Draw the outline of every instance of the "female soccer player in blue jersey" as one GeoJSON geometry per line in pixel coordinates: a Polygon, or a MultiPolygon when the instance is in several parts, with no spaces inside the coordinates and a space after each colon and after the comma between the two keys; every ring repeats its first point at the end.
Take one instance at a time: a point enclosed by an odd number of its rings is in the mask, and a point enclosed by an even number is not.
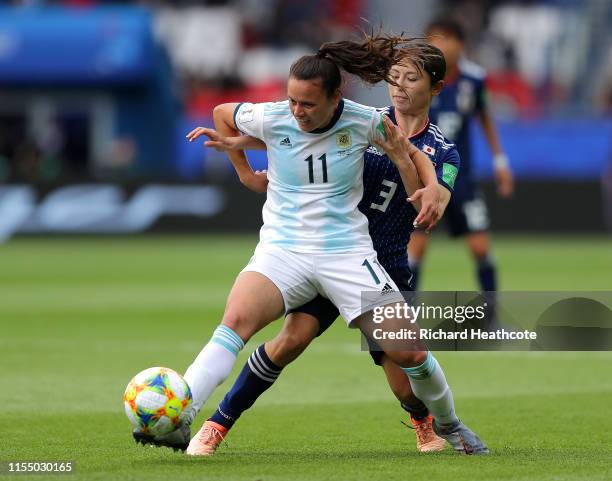
{"type": "MultiPolygon", "coordinates": [[[[446,211],[446,219],[450,234],[454,236],[464,236],[476,264],[476,272],[481,290],[486,292],[497,291],[497,279],[495,262],[490,254],[489,218],[485,202],[476,181],[471,164],[470,134],[472,121],[475,117],[481,124],[486,139],[493,153],[494,170],[499,196],[508,197],[513,193],[513,178],[507,158],[502,149],[496,129],[486,101],[485,70],[463,57],[464,47],[464,33],[459,23],[452,19],[442,17],[431,22],[426,31],[431,44],[438,47],[443,52],[447,65],[444,89],[431,105],[430,118],[439,126],[443,134],[456,144],[461,160],[461,168],[456,180],[455,191],[446,211]]],[[[418,287],[420,268],[426,252],[428,237],[417,230],[410,240],[409,250],[410,265],[415,278],[415,288],[418,287]]]]}
{"type": "MultiPolygon", "coordinates": [[[[393,66],[390,72],[395,85],[389,86],[393,106],[383,110],[388,117],[385,121],[386,138],[375,141],[379,149],[371,145],[365,156],[364,193],[358,208],[368,219],[370,232],[379,261],[401,290],[411,290],[410,277],[405,247],[412,231],[417,212],[413,206],[406,202],[407,192],[413,193],[422,187],[414,163],[431,162],[435,163],[443,210],[449,199],[459,162],[455,147],[440,136],[439,129],[427,120],[430,101],[442,88],[445,65],[442,54],[435,48],[422,43],[415,43],[402,49],[399,63],[393,66]]],[[[275,339],[261,346],[252,354],[236,382],[217,410],[191,442],[188,452],[193,449],[195,454],[212,454],[242,412],[250,407],[261,394],[273,384],[283,367],[298,357],[313,339],[327,329],[339,315],[339,311],[331,300],[319,295],[307,304],[289,310],[283,330],[275,339]]],[[[445,441],[434,434],[428,409],[422,401],[413,395],[413,389],[436,414],[436,430],[459,451],[480,454],[487,452],[485,445],[455,417],[451,394],[440,368],[430,353],[420,366],[404,370],[387,355],[378,350],[371,353],[376,363],[382,366],[394,393],[410,413],[417,432],[419,451],[429,451],[442,449],[445,441]],[[439,388],[419,384],[426,379],[439,388]]],[[[248,137],[227,138],[209,129],[194,130],[194,136],[207,135],[213,139],[205,144],[220,149],[266,147],[263,143],[248,137]]],[[[266,176],[251,172],[247,185],[258,192],[266,189],[266,176]]],[[[271,140],[265,139],[269,150],[271,140]]]]}

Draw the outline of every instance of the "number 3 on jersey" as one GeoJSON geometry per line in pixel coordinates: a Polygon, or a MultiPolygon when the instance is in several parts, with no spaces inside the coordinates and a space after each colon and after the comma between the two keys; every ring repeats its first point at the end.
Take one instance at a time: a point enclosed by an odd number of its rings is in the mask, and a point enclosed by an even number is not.
{"type": "Polygon", "coordinates": [[[381,212],[385,212],[395,193],[397,188],[397,183],[384,179],[382,182],[383,188],[379,194],[384,200],[382,204],[371,203],[370,207],[371,209],[380,210],[381,212]]]}
{"type": "MultiPolygon", "coordinates": [[[[322,154],[318,159],[321,163],[322,177],[322,183],[328,183],[327,167],[326,154],[322,154]]],[[[308,163],[309,183],[315,183],[314,176],[315,178],[314,171],[314,165],[313,156],[309,155],[304,161],[308,163]]]]}

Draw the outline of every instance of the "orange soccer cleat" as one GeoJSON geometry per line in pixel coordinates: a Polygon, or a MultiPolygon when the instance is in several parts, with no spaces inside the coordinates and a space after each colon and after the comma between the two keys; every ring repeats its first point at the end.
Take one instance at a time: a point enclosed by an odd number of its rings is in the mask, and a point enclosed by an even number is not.
{"type": "Polygon", "coordinates": [[[433,419],[431,415],[428,415],[427,417],[421,420],[417,420],[410,418],[412,425],[415,428],[417,449],[420,452],[435,452],[444,450],[445,444],[445,440],[436,434],[433,429],[433,419]]]}
{"type": "Polygon", "coordinates": [[[192,438],[186,451],[186,454],[194,456],[209,456],[214,454],[218,447],[224,439],[228,432],[228,429],[221,425],[212,421],[207,420],[197,434],[192,438]]]}

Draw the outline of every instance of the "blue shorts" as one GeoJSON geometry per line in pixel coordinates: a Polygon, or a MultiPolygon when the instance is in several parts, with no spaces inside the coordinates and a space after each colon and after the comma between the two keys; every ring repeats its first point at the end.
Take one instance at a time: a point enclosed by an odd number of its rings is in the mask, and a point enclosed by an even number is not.
{"type": "Polygon", "coordinates": [[[453,193],[444,215],[449,233],[453,238],[467,234],[481,232],[485,232],[489,230],[490,222],[487,208],[482,194],[478,186],[469,174],[464,176],[460,173],[455,184],[453,193]]]}
{"type": "MultiPolygon", "coordinates": [[[[317,337],[327,330],[339,316],[339,312],[335,305],[328,299],[318,294],[314,299],[299,307],[287,311],[287,315],[294,312],[306,313],[316,318],[319,323],[319,330],[316,336],[317,337]]],[[[412,273],[407,266],[403,268],[387,271],[390,276],[397,285],[400,291],[405,292],[415,291],[412,282],[412,273]]],[[[382,356],[385,352],[372,346],[374,350],[370,349],[370,353],[376,365],[381,365],[382,356]]],[[[368,339],[368,343],[372,342],[368,339]]]]}

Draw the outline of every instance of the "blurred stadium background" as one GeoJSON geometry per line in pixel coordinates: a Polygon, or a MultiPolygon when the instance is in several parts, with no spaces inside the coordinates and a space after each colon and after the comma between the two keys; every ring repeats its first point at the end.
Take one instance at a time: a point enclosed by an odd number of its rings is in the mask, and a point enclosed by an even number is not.
{"type": "MultiPolygon", "coordinates": [[[[609,0],[486,1],[482,0],[251,0],[106,2],[90,0],[27,0],[0,2],[0,240],[22,233],[130,233],[154,230],[203,232],[234,231],[257,232],[263,199],[242,189],[223,155],[185,142],[185,133],[197,125],[210,125],[213,106],[224,101],[262,101],[282,99],[290,62],[326,41],[355,35],[358,27],[367,29],[382,24],[388,29],[420,35],[429,19],[444,10],[459,18],[467,29],[469,57],[488,68],[491,103],[518,183],[512,201],[497,200],[492,187],[490,154],[478,129],[473,136],[476,170],[483,179],[493,219],[493,231],[599,233],[612,229],[612,12],[609,0]]],[[[370,89],[349,80],[345,95],[367,104],[382,106],[388,103],[385,86],[370,89]]],[[[250,157],[254,167],[265,167],[266,156],[258,152],[250,157]]]]}
{"type": "MultiPolygon", "coordinates": [[[[302,53],[316,50],[321,42],[354,35],[357,27],[379,26],[419,36],[428,20],[444,10],[458,17],[467,29],[469,57],[488,68],[491,103],[518,183],[512,200],[497,200],[491,180],[491,158],[478,128],[473,136],[476,170],[482,179],[490,208],[503,290],[609,290],[612,286],[612,9],[610,0],[471,1],[415,0],[275,0],[106,2],[89,0],[0,1],[0,242],[0,362],[4,382],[0,468],[5,460],[76,460],[77,479],[168,479],[168,472],[182,479],[338,479],[406,479],[406,472],[416,479],[610,480],[610,408],[611,402],[610,353],[440,353],[463,420],[475,428],[494,451],[490,459],[465,459],[448,452],[441,457],[416,456],[412,436],[397,422],[403,414],[379,372],[359,349],[358,337],[338,321],[245,417],[230,446],[203,465],[174,453],[133,447],[120,396],[133,374],[152,365],[167,365],[183,372],[218,323],[234,276],[247,262],[256,243],[264,198],[242,188],[225,156],[185,141],[185,134],[196,125],[210,125],[213,105],[226,101],[283,99],[288,65],[302,53]]],[[[472,267],[463,245],[436,234],[423,287],[429,290],[475,289],[472,267]]],[[[346,83],[346,96],[378,107],[388,104],[385,86],[369,89],[355,82],[346,83]]],[[[253,349],[279,329],[277,322],[259,333],[242,351],[231,380],[253,349]]],[[[229,381],[219,388],[199,417],[209,416],[229,386],[229,381]]],[[[265,155],[256,152],[250,157],[255,168],[265,167],[265,155]]]]}

